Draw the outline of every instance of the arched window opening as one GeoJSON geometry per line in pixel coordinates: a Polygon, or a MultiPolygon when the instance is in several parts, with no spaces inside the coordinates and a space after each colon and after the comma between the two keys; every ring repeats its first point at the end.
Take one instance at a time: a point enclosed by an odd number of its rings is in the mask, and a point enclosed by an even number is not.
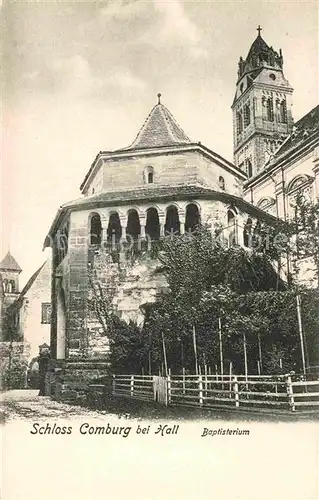
{"type": "Polygon", "coordinates": [[[7,292],[10,293],[12,292],[12,283],[13,282],[9,281],[7,283],[7,292]]]}
{"type": "Polygon", "coordinates": [[[117,212],[112,212],[114,213],[110,214],[108,227],[107,232],[107,238],[109,242],[117,242],[121,239],[122,231],[121,224],[119,216],[117,212]]]}
{"type": "Polygon", "coordinates": [[[237,130],[237,135],[241,134],[243,130],[243,119],[242,112],[240,111],[236,113],[237,130]]]}
{"type": "Polygon", "coordinates": [[[262,99],[262,115],[263,119],[266,119],[267,117],[267,100],[265,96],[263,96],[262,99]]]}
{"type": "Polygon", "coordinates": [[[101,219],[99,215],[100,214],[94,214],[91,216],[90,225],[90,244],[93,245],[97,245],[101,244],[102,230],[101,219]]]}
{"type": "Polygon", "coordinates": [[[236,217],[233,211],[232,210],[228,210],[227,214],[228,238],[229,247],[234,245],[237,243],[236,226],[236,217]]]}
{"type": "Polygon", "coordinates": [[[223,176],[219,176],[219,186],[221,190],[225,190],[225,181],[223,176]]]}
{"type": "Polygon", "coordinates": [[[270,197],[266,197],[268,198],[263,198],[257,203],[257,207],[267,212],[272,213],[270,212],[275,212],[276,208],[276,204],[275,199],[274,199],[270,197]]]}
{"type": "Polygon", "coordinates": [[[159,239],[160,235],[160,226],[158,214],[156,208],[152,207],[147,210],[145,233],[150,236],[151,239],[159,239]]]}
{"type": "Polygon", "coordinates": [[[15,283],[12,279],[10,282],[11,288],[11,292],[14,293],[15,291],[15,283]]]}
{"type": "Polygon", "coordinates": [[[176,207],[174,206],[170,206],[167,208],[166,215],[165,230],[165,234],[177,235],[180,234],[180,225],[178,211],[176,207]]]}
{"type": "Polygon", "coordinates": [[[3,288],[3,291],[6,292],[7,292],[8,281],[5,279],[4,279],[2,284],[3,288]]]}
{"type": "Polygon", "coordinates": [[[287,109],[286,102],[284,99],[280,104],[280,122],[283,123],[287,123],[287,109]]]}
{"type": "Polygon", "coordinates": [[[312,201],[312,186],[313,178],[312,178],[305,175],[301,176],[297,176],[288,184],[286,194],[287,194],[288,210],[288,214],[287,214],[289,218],[294,217],[296,218],[298,214],[298,207],[299,203],[308,202],[312,201]]]}
{"type": "Polygon", "coordinates": [[[250,104],[246,104],[244,107],[244,127],[247,127],[250,123],[250,104]]]}
{"type": "Polygon", "coordinates": [[[127,229],[127,235],[129,235],[135,240],[137,239],[140,234],[141,230],[140,222],[138,213],[135,209],[131,209],[128,214],[127,229]]]}
{"type": "Polygon", "coordinates": [[[150,184],[154,183],[154,170],[152,166],[148,166],[144,171],[144,179],[145,183],[150,184]]]}
{"type": "Polygon", "coordinates": [[[253,169],[251,160],[249,159],[247,159],[246,162],[246,171],[247,175],[249,178],[252,177],[253,173],[253,169]]]}
{"type": "Polygon", "coordinates": [[[273,121],[274,121],[273,101],[273,99],[272,98],[268,98],[267,101],[267,120],[272,122],[273,121]]]}
{"type": "Polygon", "coordinates": [[[243,234],[243,238],[244,246],[246,247],[250,247],[251,245],[252,224],[252,219],[250,218],[248,218],[244,228],[243,234]]]}
{"type": "Polygon", "coordinates": [[[192,232],[196,230],[200,223],[200,216],[198,207],[194,204],[188,204],[186,208],[185,230],[187,232],[192,232]]]}
{"type": "Polygon", "coordinates": [[[314,179],[309,176],[303,175],[301,175],[296,177],[288,184],[286,194],[290,196],[296,196],[298,192],[299,193],[303,193],[303,195],[310,193],[311,189],[311,185],[314,179]]]}

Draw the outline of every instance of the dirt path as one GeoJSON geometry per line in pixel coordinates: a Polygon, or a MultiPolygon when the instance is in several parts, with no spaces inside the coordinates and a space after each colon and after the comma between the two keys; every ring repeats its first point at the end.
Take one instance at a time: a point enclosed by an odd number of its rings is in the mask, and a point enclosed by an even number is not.
{"type": "Polygon", "coordinates": [[[1,422],[5,422],[9,420],[20,419],[31,419],[66,418],[88,416],[93,418],[98,417],[107,413],[106,411],[96,411],[73,405],[65,404],[54,401],[48,397],[38,397],[38,390],[14,390],[3,393],[1,396],[0,409],[0,416],[1,422]]]}

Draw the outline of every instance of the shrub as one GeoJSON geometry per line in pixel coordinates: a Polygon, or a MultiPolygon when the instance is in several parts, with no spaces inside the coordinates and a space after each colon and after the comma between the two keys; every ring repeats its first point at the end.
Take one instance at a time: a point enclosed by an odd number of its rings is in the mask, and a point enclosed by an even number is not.
{"type": "Polygon", "coordinates": [[[3,363],[0,384],[1,382],[1,390],[16,389],[25,389],[26,385],[27,361],[19,358],[13,358],[10,363],[8,359],[4,364],[3,363]]]}

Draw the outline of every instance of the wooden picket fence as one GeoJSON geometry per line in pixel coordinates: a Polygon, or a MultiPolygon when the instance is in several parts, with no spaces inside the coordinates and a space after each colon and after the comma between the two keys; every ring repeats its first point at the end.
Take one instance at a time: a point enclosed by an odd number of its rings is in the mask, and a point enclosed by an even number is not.
{"type": "Polygon", "coordinates": [[[319,403],[319,380],[306,380],[299,377],[288,375],[269,376],[253,375],[246,376],[242,375],[170,375],[166,377],[143,375],[113,375],[113,395],[127,397],[147,401],[156,401],[165,405],[186,406],[209,408],[249,409],[247,410],[262,409],[301,411],[318,411],[319,403]]]}

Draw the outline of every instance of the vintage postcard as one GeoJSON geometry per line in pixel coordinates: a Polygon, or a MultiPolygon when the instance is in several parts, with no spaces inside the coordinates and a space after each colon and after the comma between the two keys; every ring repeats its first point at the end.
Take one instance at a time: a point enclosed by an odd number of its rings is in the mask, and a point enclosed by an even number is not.
{"type": "Polygon", "coordinates": [[[113,0],[8,0],[2,4],[1,34],[2,90],[2,230],[0,263],[1,493],[2,500],[83,500],[107,498],[113,500],[319,500],[319,117],[318,94],[318,5],[317,1],[113,0]]]}

